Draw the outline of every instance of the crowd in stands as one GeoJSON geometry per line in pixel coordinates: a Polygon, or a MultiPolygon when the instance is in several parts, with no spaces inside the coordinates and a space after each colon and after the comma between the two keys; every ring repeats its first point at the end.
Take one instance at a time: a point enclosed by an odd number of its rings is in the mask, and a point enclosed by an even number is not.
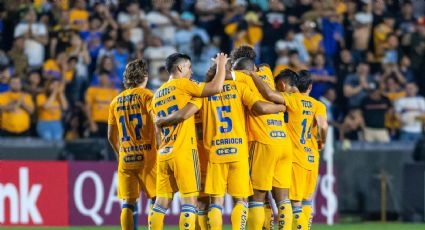
{"type": "Polygon", "coordinates": [[[123,89],[122,80],[126,64],[136,58],[143,58],[149,62],[149,78],[148,89],[155,90],[168,79],[168,74],[163,65],[166,57],[175,52],[182,52],[190,55],[192,59],[193,78],[202,82],[213,57],[219,50],[229,53],[232,48],[242,45],[251,45],[257,52],[257,63],[268,63],[276,74],[287,68],[294,70],[309,69],[315,84],[311,95],[326,104],[330,121],[337,131],[337,139],[387,142],[393,140],[417,140],[421,138],[425,111],[425,99],[419,95],[425,93],[425,1],[363,0],[159,0],[122,1],[114,0],[60,0],[16,0],[0,2],[0,136],[37,136],[47,140],[56,140],[106,136],[109,102],[123,89]]]}

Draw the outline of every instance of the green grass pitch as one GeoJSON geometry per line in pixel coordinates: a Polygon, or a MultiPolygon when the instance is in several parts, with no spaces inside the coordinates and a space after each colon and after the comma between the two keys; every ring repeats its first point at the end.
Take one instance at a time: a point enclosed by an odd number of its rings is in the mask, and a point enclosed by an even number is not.
{"type": "MultiPolygon", "coordinates": [[[[425,230],[425,224],[414,224],[392,223],[388,223],[384,224],[378,223],[359,223],[357,224],[337,224],[333,226],[329,226],[321,224],[313,224],[312,230],[425,230]]],[[[6,228],[2,227],[2,229],[21,230],[82,230],[119,230],[119,227],[71,227],[67,228],[45,227],[10,227],[6,228]]],[[[166,230],[178,230],[178,226],[168,226],[163,229],[166,230]]],[[[148,228],[144,226],[140,226],[139,229],[141,230],[145,230],[148,228]]],[[[232,229],[227,225],[222,229],[227,230],[232,229]]]]}

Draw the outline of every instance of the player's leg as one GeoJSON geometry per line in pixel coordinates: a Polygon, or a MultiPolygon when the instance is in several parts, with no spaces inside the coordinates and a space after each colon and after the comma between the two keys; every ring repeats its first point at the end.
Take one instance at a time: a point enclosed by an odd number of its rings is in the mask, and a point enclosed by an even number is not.
{"type": "Polygon", "coordinates": [[[253,191],[251,181],[249,175],[249,164],[248,159],[242,159],[237,162],[228,163],[228,175],[227,173],[228,181],[227,190],[230,195],[234,198],[234,207],[232,211],[231,217],[232,225],[232,229],[235,230],[245,229],[247,222],[249,214],[247,199],[248,197],[253,195],[253,191]]]}
{"type": "Polygon", "coordinates": [[[269,222],[270,220],[271,213],[268,214],[267,219],[266,216],[264,204],[266,198],[267,192],[271,190],[274,170],[275,164],[274,165],[275,160],[274,153],[268,151],[267,145],[257,142],[250,142],[250,163],[251,177],[252,185],[254,189],[254,195],[249,197],[249,208],[248,229],[262,229],[265,224],[266,218],[269,222]],[[263,168],[267,164],[267,169],[263,168]]]}
{"type": "Polygon", "coordinates": [[[303,197],[302,205],[303,213],[306,217],[308,222],[308,229],[311,229],[312,224],[313,220],[314,214],[312,206],[312,202],[316,187],[317,183],[318,173],[318,165],[309,173],[307,183],[307,189],[306,193],[303,197]]]}
{"type": "Polygon", "coordinates": [[[271,193],[269,192],[267,192],[265,199],[264,204],[265,220],[263,225],[263,229],[268,230],[273,230],[274,228],[274,215],[271,203],[271,198],[272,200],[271,193]]]}
{"type": "MultiPolygon", "coordinates": [[[[153,213],[152,209],[155,203],[156,197],[156,176],[157,170],[156,163],[156,159],[151,157],[151,159],[147,158],[145,158],[145,162],[143,166],[142,170],[140,170],[139,178],[141,187],[143,191],[146,195],[149,200],[149,206],[150,208],[148,214],[148,223],[150,223],[152,218],[153,213]]],[[[135,230],[137,227],[137,218],[135,218],[135,230]]],[[[156,152],[151,152],[152,155],[155,156],[156,152]]]]}
{"type": "Polygon", "coordinates": [[[206,194],[201,194],[199,198],[198,196],[198,208],[196,228],[198,230],[207,230],[208,228],[207,223],[207,219],[208,209],[210,204],[210,200],[209,196],[205,195],[206,194]]]}
{"type": "Polygon", "coordinates": [[[123,230],[134,230],[134,225],[133,212],[136,206],[136,202],[139,196],[140,189],[138,177],[138,171],[133,169],[123,169],[119,166],[118,173],[118,196],[122,201],[122,206],[120,219],[121,225],[123,230]]]}
{"type": "Polygon", "coordinates": [[[210,195],[211,199],[211,203],[209,207],[207,216],[208,220],[207,219],[208,226],[210,230],[222,230],[222,213],[224,201],[224,196],[226,192],[227,177],[228,171],[228,165],[225,163],[214,163],[209,161],[207,166],[207,170],[205,186],[205,193],[210,195]]]}
{"type": "Polygon", "coordinates": [[[180,229],[187,229],[194,230],[196,226],[197,214],[197,201],[201,187],[200,174],[200,170],[198,154],[197,149],[193,149],[188,151],[191,153],[184,153],[179,156],[175,156],[174,175],[176,179],[177,186],[181,196],[181,209],[179,225],[180,223],[180,229]]]}
{"type": "Polygon", "coordinates": [[[164,161],[158,161],[157,164],[156,189],[156,198],[150,214],[151,214],[149,223],[149,229],[156,230],[162,230],[163,228],[164,217],[168,209],[173,197],[174,192],[177,190],[176,185],[175,179],[172,172],[173,169],[174,159],[164,161]]]}
{"type": "Polygon", "coordinates": [[[306,216],[302,212],[302,199],[306,186],[307,174],[307,170],[295,163],[292,163],[292,171],[290,193],[290,198],[292,205],[293,221],[292,225],[292,229],[297,230],[304,230],[308,229],[308,222],[306,216]]]}
{"type": "Polygon", "coordinates": [[[288,230],[292,228],[292,220],[293,216],[291,203],[289,197],[289,189],[291,185],[291,180],[290,180],[292,172],[292,152],[291,143],[287,143],[284,145],[269,151],[276,152],[280,152],[276,165],[274,173],[273,182],[273,187],[272,191],[274,200],[276,201],[276,205],[278,210],[278,216],[277,214],[278,222],[278,229],[288,230]]]}

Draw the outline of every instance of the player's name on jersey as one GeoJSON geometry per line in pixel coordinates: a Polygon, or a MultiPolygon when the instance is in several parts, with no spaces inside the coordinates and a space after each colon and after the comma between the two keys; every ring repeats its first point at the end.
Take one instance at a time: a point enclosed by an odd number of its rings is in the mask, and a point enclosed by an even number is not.
{"type": "Polygon", "coordinates": [[[121,104],[123,103],[135,101],[140,99],[140,95],[136,94],[131,94],[123,96],[117,98],[117,103],[121,104]]]}
{"type": "Polygon", "coordinates": [[[171,96],[166,98],[157,102],[156,102],[154,106],[157,107],[165,104],[172,101],[175,101],[176,99],[175,95],[173,95],[171,96]]]}
{"type": "Polygon", "coordinates": [[[220,139],[212,140],[211,142],[211,146],[227,145],[232,144],[243,144],[243,139],[241,138],[223,138],[225,139],[220,139]]]}
{"type": "Polygon", "coordinates": [[[175,135],[172,135],[168,137],[164,137],[163,140],[164,143],[167,143],[171,141],[175,141],[176,140],[178,135],[177,134],[173,134],[175,135]]]}
{"type": "Polygon", "coordinates": [[[170,94],[170,93],[176,89],[176,87],[174,86],[170,86],[159,90],[155,93],[155,98],[159,98],[170,94]]]}
{"type": "Polygon", "coordinates": [[[282,126],[283,122],[282,120],[268,119],[267,120],[267,125],[270,126],[282,126]]]}
{"type": "Polygon", "coordinates": [[[208,96],[208,101],[219,101],[223,100],[236,99],[236,94],[229,94],[225,95],[220,95],[208,96]]]}
{"type": "Polygon", "coordinates": [[[125,153],[138,151],[151,150],[152,148],[151,144],[143,144],[141,145],[125,147],[121,147],[120,150],[120,152],[125,152],[125,153]]]}
{"type": "Polygon", "coordinates": [[[116,111],[131,110],[140,109],[141,107],[141,105],[139,104],[132,104],[130,105],[117,106],[116,108],[116,111]]]}

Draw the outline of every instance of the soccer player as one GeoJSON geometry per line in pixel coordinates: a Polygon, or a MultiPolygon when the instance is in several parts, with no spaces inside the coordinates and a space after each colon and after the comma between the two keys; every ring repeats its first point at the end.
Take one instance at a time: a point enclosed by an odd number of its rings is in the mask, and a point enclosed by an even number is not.
{"type": "Polygon", "coordinates": [[[226,191],[234,198],[235,204],[231,215],[232,225],[232,229],[244,229],[248,215],[247,200],[248,196],[252,195],[252,188],[249,176],[248,147],[248,140],[246,135],[245,122],[245,107],[256,115],[270,114],[284,111],[285,107],[281,104],[277,104],[265,102],[245,84],[233,81],[230,71],[227,71],[222,93],[199,100],[193,100],[181,110],[165,118],[161,118],[156,121],[158,125],[171,125],[182,121],[191,116],[199,109],[201,110],[203,125],[204,146],[209,155],[205,192],[211,196],[211,203],[208,215],[210,229],[222,229],[222,212],[224,201],[224,196],[226,191]]]}
{"type": "MultiPolygon", "coordinates": [[[[161,144],[158,151],[157,189],[156,187],[157,198],[152,210],[152,217],[149,223],[151,229],[163,229],[163,224],[164,216],[170,204],[174,193],[179,191],[181,196],[181,202],[180,229],[195,229],[197,208],[197,199],[200,190],[199,165],[194,120],[192,116],[183,122],[173,126],[161,127],[161,144]]],[[[218,67],[214,78],[211,82],[205,83],[194,82],[189,79],[192,73],[191,68],[191,60],[189,56],[180,53],[176,53],[167,57],[166,62],[166,68],[170,75],[169,81],[163,84],[156,92],[153,99],[153,110],[156,117],[164,117],[173,113],[184,107],[190,101],[192,97],[204,97],[213,95],[222,91],[225,74],[225,65],[228,59],[226,55],[222,53],[218,54],[214,60],[218,67]]]]}
{"type": "Polygon", "coordinates": [[[137,228],[137,215],[133,217],[133,212],[137,205],[137,200],[142,189],[145,192],[148,198],[155,198],[156,166],[156,140],[151,134],[155,132],[151,114],[151,102],[153,95],[149,90],[145,89],[148,79],[148,68],[146,62],[140,58],[127,64],[124,74],[124,85],[127,89],[113,99],[110,105],[108,123],[108,139],[117,156],[118,162],[118,197],[123,200],[121,215],[121,221],[122,229],[127,230],[137,228]]]}
{"type": "MultiPolygon", "coordinates": [[[[279,229],[290,229],[292,218],[291,204],[289,198],[289,192],[291,172],[292,162],[292,144],[287,133],[287,129],[283,119],[283,113],[279,114],[271,114],[260,116],[256,116],[248,111],[248,127],[250,138],[251,177],[255,194],[250,199],[249,207],[250,217],[248,220],[248,227],[251,229],[261,229],[264,225],[268,230],[273,223],[272,216],[272,211],[266,212],[269,208],[265,209],[264,205],[268,191],[271,191],[278,207],[278,217],[279,229]],[[270,166],[266,171],[264,165],[270,166]]],[[[257,70],[252,59],[245,56],[234,61],[233,70],[240,70],[234,72],[235,80],[247,83],[253,91],[258,91],[254,83],[250,77],[245,75],[245,73],[256,77],[261,76],[262,81],[274,89],[273,77],[270,69],[266,66],[262,66],[257,70]]],[[[270,207],[270,204],[265,205],[270,207]]]]}
{"type": "Polygon", "coordinates": [[[293,144],[293,157],[292,172],[290,192],[290,198],[292,203],[293,217],[293,229],[308,229],[308,220],[303,212],[301,204],[303,198],[308,191],[308,185],[316,159],[314,154],[306,142],[311,138],[311,128],[313,121],[317,122],[319,137],[320,135],[320,143],[324,144],[326,140],[327,128],[326,114],[322,114],[318,101],[308,96],[308,92],[312,89],[312,81],[308,74],[300,77],[294,72],[289,70],[284,70],[278,75],[295,75],[288,78],[290,85],[295,85],[295,93],[281,93],[271,90],[259,77],[253,77],[254,82],[263,96],[268,100],[278,103],[284,103],[287,107],[288,130],[293,144]]]}

